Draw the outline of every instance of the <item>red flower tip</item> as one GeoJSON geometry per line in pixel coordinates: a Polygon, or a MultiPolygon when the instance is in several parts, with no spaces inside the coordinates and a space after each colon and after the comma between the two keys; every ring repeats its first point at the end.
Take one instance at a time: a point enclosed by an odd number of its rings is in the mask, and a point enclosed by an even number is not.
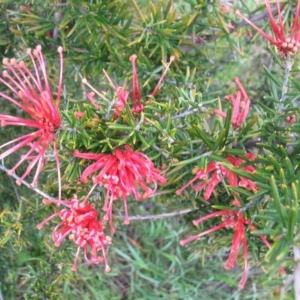
{"type": "MultiPolygon", "coordinates": [[[[252,230],[256,229],[255,227],[249,220],[245,219],[242,212],[231,210],[220,210],[212,213],[193,221],[194,225],[197,225],[207,220],[217,216],[222,216],[222,222],[218,225],[196,235],[190,237],[184,240],[180,240],[180,245],[183,246],[188,243],[206,235],[224,228],[230,229],[234,230],[230,252],[227,260],[224,266],[225,269],[228,270],[234,267],[236,260],[238,256],[241,244],[243,246],[244,268],[242,278],[239,283],[239,287],[243,288],[246,282],[248,275],[249,268],[248,267],[248,251],[247,242],[245,234],[245,225],[248,225],[252,230]]],[[[263,242],[270,248],[270,244],[267,242],[265,237],[261,235],[260,237],[263,242]]]]}
{"type": "Polygon", "coordinates": [[[180,240],[179,242],[180,246],[185,246],[185,244],[189,243],[184,240],[180,240]]]}
{"type": "MultiPolygon", "coordinates": [[[[132,65],[132,86],[131,97],[133,106],[132,109],[133,114],[140,113],[144,112],[144,106],[142,102],[142,96],[140,88],[140,85],[138,77],[136,65],[137,56],[138,55],[134,54],[129,57],[129,59],[132,65]]],[[[117,119],[120,115],[122,111],[124,111],[130,93],[127,89],[117,86],[109,76],[105,70],[103,71],[109,82],[112,87],[117,95],[115,102],[114,108],[115,108],[113,119],[117,119]]],[[[171,64],[175,60],[175,56],[171,56],[170,60],[165,69],[156,86],[151,94],[153,96],[155,96],[160,87],[165,76],[171,64]]],[[[111,102],[104,95],[94,89],[88,82],[86,78],[82,78],[82,83],[87,85],[100,97],[107,102],[111,102]]],[[[95,103],[95,100],[93,97],[88,97],[92,104],[97,108],[102,107],[95,103]]]]}
{"type": "Polygon", "coordinates": [[[137,56],[138,55],[134,54],[130,56],[129,60],[133,63],[136,61],[137,57],[137,56]]]}
{"type": "Polygon", "coordinates": [[[198,226],[200,224],[196,221],[198,220],[194,220],[192,221],[193,225],[198,226]]]}
{"type": "MultiPolygon", "coordinates": [[[[246,189],[256,192],[258,188],[252,180],[241,177],[230,171],[218,162],[211,161],[208,165],[206,169],[199,169],[195,177],[186,184],[181,188],[176,191],[176,194],[179,195],[189,186],[193,184],[195,181],[200,180],[200,181],[192,187],[193,190],[198,192],[202,190],[205,190],[203,197],[208,201],[217,185],[223,181],[227,181],[230,185],[236,187],[240,186],[246,189]]],[[[245,162],[243,159],[232,156],[227,156],[226,159],[229,163],[236,167],[238,167],[245,162]]],[[[246,166],[240,169],[253,173],[256,169],[252,166],[246,166]]],[[[237,204],[240,202],[233,202],[237,204]]]]}
{"type": "Polygon", "coordinates": [[[78,112],[74,112],[75,117],[78,119],[82,119],[84,116],[84,112],[82,112],[76,111],[78,112]]]}
{"type": "MultiPolygon", "coordinates": [[[[235,129],[239,127],[243,124],[246,119],[249,112],[250,106],[250,100],[243,86],[237,77],[236,76],[233,80],[236,84],[239,90],[233,95],[228,95],[223,98],[226,100],[232,101],[233,109],[231,120],[231,122],[234,128],[235,129]]],[[[221,116],[226,118],[227,114],[221,111],[217,110],[213,110],[213,114],[217,114],[221,116]]]]}
{"type": "Polygon", "coordinates": [[[18,8],[22,11],[25,11],[30,12],[31,10],[28,6],[22,5],[18,8]]]}
{"type": "Polygon", "coordinates": [[[73,156],[76,157],[77,157],[78,153],[79,155],[80,153],[76,148],[73,153],[73,156]]]}

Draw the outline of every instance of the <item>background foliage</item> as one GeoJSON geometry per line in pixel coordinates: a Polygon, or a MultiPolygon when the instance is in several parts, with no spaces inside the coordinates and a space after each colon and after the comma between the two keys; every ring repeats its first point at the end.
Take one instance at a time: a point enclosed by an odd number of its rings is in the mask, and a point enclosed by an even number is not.
{"type": "MultiPolygon", "coordinates": [[[[77,127],[77,131],[65,130],[61,135],[61,156],[65,197],[86,195],[88,188],[73,182],[82,171],[81,163],[69,159],[74,149],[105,151],[125,143],[135,144],[137,149],[145,152],[159,166],[166,165],[169,182],[161,194],[136,204],[134,200],[130,201],[130,216],[150,216],[145,220],[133,220],[127,227],[117,218],[113,244],[108,251],[112,272],[105,275],[101,266],[82,264],[75,274],[70,269],[75,247],[66,242],[58,249],[54,247],[51,238],[51,228],[36,230],[36,225],[49,215],[49,208],[42,205],[40,196],[23,186],[18,186],[3,171],[0,175],[0,289],[5,299],[196,299],[292,299],[293,291],[289,283],[282,289],[283,284],[278,272],[279,265],[285,262],[286,273],[292,273],[293,262],[290,246],[297,231],[294,226],[285,224],[289,231],[283,233],[278,216],[283,212],[282,223],[294,216],[291,207],[299,202],[283,202],[288,198],[293,198],[291,186],[298,183],[298,122],[290,127],[273,125],[292,113],[298,116],[299,110],[291,104],[282,116],[278,116],[274,109],[281,93],[284,66],[273,50],[233,14],[236,7],[251,16],[265,13],[260,1],[191,0],[187,1],[108,1],[102,0],[80,1],[15,1],[5,0],[0,2],[0,52],[3,57],[26,59],[25,49],[40,44],[47,59],[47,67],[53,83],[57,82],[57,47],[63,45],[65,60],[63,110],[65,128],[70,129],[77,127]],[[174,192],[193,177],[192,170],[194,166],[205,167],[207,153],[222,160],[224,153],[242,154],[247,149],[260,154],[258,178],[261,189],[259,194],[244,199],[260,201],[246,212],[261,230],[255,234],[265,234],[279,245],[268,252],[254,233],[248,238],[251,266],[249,279],[244,290],[239,290],[237,286],[242,270],[238,267],[227,273],[222,267],[227,257],[232,238],[232,231],[218,232],[181,248],[178,240],[199,232],[190,222],[212,211],[202,195],[188,190],[178,197],[174,192]],[[99,133],[86,123],[96,111],[87,103],[85,93],[90,90],[80,82],[85,78],[108,98],[113,98],[114,92],[102,70],[106,70],[116,85],[131,88],[132,72],[129,56],[137,54],[137,64],[144,102],[154,88],[170,55],[176,58],[153,105],[145,116],[153,122],[153,127],[135,130],[135,123],[129,128],[107,122],[101,123],[103,134],[96,145],[89,144],[99,133]],[[231,80],[236,76],[240,78],[252,101],[252,110],[247,125],[235,136],[224,119],[212,116],[212,107],[227,110],[229,104],[221,99],[237,90],[231,80]],[[185,215],[153,219],[154,215],[187,209],[192,211],[185,215]],[[270,175],[275,185],[281,188],[286,184],[285,197],[279,196],[276,203],[276,188],[270,189],[270,175]],[[79,120],[74,117],[74,111],[85,111],[85,117],[79,120]],[[186,118],[171,119],[188,112],[186,118]],[[256,147],[257,137],[264,146],[256,147]],[[120,131],[127,140],[119,139],[120,131]],[[267,202],[271,197],[275,198],[274,202],[267,202]],[[145,143],[141,136],[148,136],[145,143]],[[290,168],[288,158],[293,162],[290,168]]],[[[44,173],[39,187],[54,196],[57,192],[55,173],[49,167],[44,173]]],[[[299,98],[298,61],[296,57],[288,95],[291,103],[299,98]]],[[[227,189],[220,188],[213,194],[212,205],[226,206],[231,199],[227,189]]],[[[1,144],[20,133],[20,129],[1,128],[1,144]]],[[[6,113],[19,113],[2,101],[0,107],[6,113]]],[[[284,3],[287,13],[293,14],[294,1],[284,3]]],[[[13,165],[19,156],[15,155],[5,160],[5,165],[13,165]]],[[[213,226],[213,220],[204,225],[206,229],[213,226]]],[[[259,21],[261,26],[267,23],[262,16],[259,21]]],[[[97,113],[103,120],[106,110],[97,113]]],[[[116,216],[123,216],[122,206],[116,216]]],[[[130,118],[123,121],[130,124],[130,118]]]]}

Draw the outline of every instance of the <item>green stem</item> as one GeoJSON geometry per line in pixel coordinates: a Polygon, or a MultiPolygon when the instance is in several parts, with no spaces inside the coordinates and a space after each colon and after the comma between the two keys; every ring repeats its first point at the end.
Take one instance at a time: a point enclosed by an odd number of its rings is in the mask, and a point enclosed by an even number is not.
{"type": "MultiPolygon", "coordinates": [[[[199,209],[187,208],[189,209],[177,210],[173,212],[160,214],[143,216],[136,215],[138,216],[133,216],[129,217],[129,220],[132,221],[151,220],[161,219],[168,218],[185,214],[198,210],[199,209]]],[[[123,215],[119,218],[123,219],[123,215]]]]}

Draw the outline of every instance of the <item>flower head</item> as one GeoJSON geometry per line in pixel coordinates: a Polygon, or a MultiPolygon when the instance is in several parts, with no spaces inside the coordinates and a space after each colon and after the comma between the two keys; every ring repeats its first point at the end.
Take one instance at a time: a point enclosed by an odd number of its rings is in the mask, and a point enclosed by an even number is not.
{"type": "Polygon", "coordinates": [[[290,28],[290,32],[286,35],[284,23],[281,12],[279,0],[276,0],[278,20],[276,21],[273,15],[272,10],[270,4],[270,0],[265,0],[265,3],[272,31],[273,31],[273,37],[269,35],[240,13],[240,11],[236,11],[236,15],[241,18],[249,24],[260,34],[271,43],[276,46],[279,51],[280,56],[292,55],[296,54],[300,45],[300,22],[299,18],[300,8],[300,1],[297,1],[297,5],[294,17],[294,19],[290,28]]]}
{"type": "Polygon", "coordinates": [[[104,248],[111,243],[111,237],[105,236],[103,224],[98,221],[98,212],[90,205],[85,203],[85,201],[81,202],[76,198],[71,200],[44,200],[45,204],[53,202],[56,203],[61,203],[67,207],[49,217],[36,226],[40,229],[49,221],[57,216],[60,217],[61,221],[54,229],[52,236],[55,246],[59,247],[67,236],[78,246],[72,270],[76,271],[80,251],[82,248],[85,259],[88,263],[96,264],[104,262],[105,266],[105,271],[109,273],[110,269],[107,260],[107,256],[104,248]],[[97,255],[99,251],[103,252],[101,256],[97,255]],[[90,259],[88,256],[90,253],[90,259]]]}
{"type": "MultiPolygon", "coordinates": [[[[136,66],[136,61],[137,55],[131,55],[130,59],[132,66],[133,77],[132,78],[132,87],[131,98],[133,106],[131,111],[134,113],[139,113],[144,111],[144,107],[142,103],[142,97],[136,66]]],[[[120,116],[120,112],[124,110],[126,103],[127,103],[130,92],[122,87],[119,87],[114,83],[105,70],[103,70],[104,73],[117,95],[117,98],[114,106],[115,110],[114,117],[115,119],[120,116]]],[[[170,60],[167,66],[159,80],[151,95],[154,96],[156,95],[169,68],[171,64],[175,59],[175,57],[171,56],[170,60]]],[[[108,101],[104,95],[96,90],[89,84],[85,78],[84,78],[82,82],[87,85],[99,96],[106,101],[108,101]]],[[[99,105],[95,103],[95,100],[88,97],[88,98],[95,108],[99,108],[99,105]]]]}
{"type": "Polygon", "coordinates": [[[111,229],[113,232],[112,219],[113,200],[123,199],[124,203],[125,215],[124,223],[129,225],[129,221],[127,207],[127,197],[133,194],[138,201],[152,196],[156,191],[158,184],[166,184],[166,178],[160,174],[160,170],[156,168],[151,160],[144,154],[140,152],[133,151],[127,144],[124,151],[118,148],[116,148],[113,154],[107,154],[81,153],[75,149],[73,156],[78,158],[82,158],[95,161],[83,171],[81,178],[81,182],[87,182],[89,176],[93,175],[92,179],[94,184],[102,186],[107,190],[103,210],[106,211],[106,219],[110,220],[111,229]],[[153,185],[153,187],[149,187],[149,183],[153,185]]]}
{"type": "MultiPolygon", "coordinates": [[[[223,98],[227,100],[231,101],[233,106],[233,110],[231,118],[231,123],[235,129],[239,127],[243,124],[246,119],[249,112],[250,106],[250,100],[243,86],[237,77],[236,76],[233,80],[236,84],[239,89],[234,95],[228,95],[223,98]]],[[[214,113],[226,118],[227,114],[221,111],[217,110],[213,110],[214,113]]]]}
{"type": "Polygon", "coordinates": [[[60,59],[60,74],[56,96],[53,95],[48,78],[45,59],[42,54],[41,46],[37,46],[34,50],[28,49],[27,52],[31,59],[33,66],[33,72],[29,69],[23,61],[17,63],[16,59],[4,59],[2,63],[6,66],[7,70],[3,71],[0,81],[13,93],[13,97],[0,91],[0,97],[4,98],[12,103],[28,115],[29,118],[0,114],[0,121],[2,126],[19,126],[31,128],[37,130],[30,133],[23,135],[4,144],[0,148],[9,148],[0,155],[0,160],[8,156],[18,150],[24,147],[29,148],[26,154],[23,155],[18,163],[10,170],[10,174],[14,172],[23,162],[30,161],[29,165],[19,181],[16,183],[21,184],[22,180],[26,178],[34,167],[36,167],[36,172],[32,184],[34,185],[45,162],[45,153],[49,145],[52,144],[54,148],[54,153],[57,165],[58,172],[59,174],[59,164],[55,138],[55,133],[61,124],[61,119],[59,113],[59,107],[62,90],[62,76],[63,66],[62,47],[58,48],[60,59]]]}
{"type": "MultiPolygon", "coordinates": [[[[190,181],[181,188],[176,191],[176,194],[179,195],[189,186],[199,179],[200,181],[192,187],[194,191],[200,191],[205,189],[204,197],[207,201],[211,196],[211,195],[218,184],[224,180],[227,180],[230,185],[235,187],[239,186],[252,191],[256,192],[258,188],[255,183],[251,180],[237,175],[229,170],[219,162],[211,161],[208,165],[206,169],[200,169],[196,170],[196,176],[190,181]]],[[[227,156],[226,159],[229,163],[236,167],[238,167],[245,162],[243,159],[232,156],[227,156]]],[[[240,168],[251,173],[255,172],[255,168],[252,166],[244,166],[240,168]]],[[[251,160],[255,159],[255,156],[249,153],[244,154],[251,160]]],[[[234,203],[236,206],[240,206],[239,200],[234,195],[234,203]]]]}
{"type": "MultiPolygon", "coordinates": [[[[239,287],[243,288],[247,280],[249,267],[248,266],[248,250],[246,237],[245,230],[245,225],[249,225],[252,230],[256,230],[256,228],[248,219],[244,218],[243,213],[238,211],[230,210],[221,210],[207,215],[197,220],[193,221],[193,225],[197,226],[204,221],[212,218],[218,216],[222,216],[222,223],[196,235],[190,237],[184,240],[180,240],[180,245],[183,246],[192,241],[199,239],[199,238],[223,228],[233,229],[234,231],[230,252],[227,260],[224,266],[225,269],[228,270],[234,267],[236,261],[239,253],[240,246],[243,246],[244,264],[244,269],[242,278],[239,283],[239,287]]],[[[260,234],[260,238],[269,249],[271,246],[264,236],[260,234]]]]}

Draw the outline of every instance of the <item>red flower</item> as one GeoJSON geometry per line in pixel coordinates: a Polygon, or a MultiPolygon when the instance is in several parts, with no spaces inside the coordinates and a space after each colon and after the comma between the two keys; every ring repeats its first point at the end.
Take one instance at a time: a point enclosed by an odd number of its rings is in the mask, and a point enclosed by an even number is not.
{"type": "Polygon", "coordinates": [[[156,168],[151,160],[143,153],[133,151],[127,144],[124,151],[118,148],[114,150],[114,154],[107,154],[81,153],[75,149],[74,153],[74,157],[82,158],[96,161],[86,168],[83,172],[81,178],[81,182],[87,182],[90,175],[97,173],[92,177],[94,185],[99,185],[104,187],[107,191],[103,208],[106,213],[104,218],[110,221],[111,229],[112,233],[114,230],[112,220],[113,201],[119,199],[123,199],[124,203],[125,216],[124,223],[129,224],[127,204],[127,196],[133,194],[138,201],[152,196],[156,191],[158,184],[165,184],[167,180],[164,176],[160,175],[160,170],[156,168]],[[148,184],[154,184],[151,189],[148,184]]]}
{"type": "MultiPolygon", "coordinates": [[[[221,182],[226,179],[230,185],[235,187],[239,186],[245,188],[254,192],[258,189],[256,185],[252,180],[242,177],[241,177],[230,171],[219,162],[211,161],[208,165],[206,169],[197,169],[195,177],[181,188],[176,191],[176,194],[179,195],[190,185],[194,183],[197,180],[202,180],[191,188],[195,191],[200,191],[205,189],[204,196],[205,199],[208,200],[213,192],[216,186],[221,182]]],[[[234,166],[238,167],[245,162],[243,159],[231,156],[227,156],[226,160],[234,166]]],[[[252,166],[245,166],[240,169],[253,173],[256,169],[252,166]]],[[[244,154],[251,160],[255,159],[255,155],[248,153],[244,154]]],[[[240,206],[239,200],[234,195],[234,205],[240,206]]]]}
{"type": "MultiPolygon", "coordinates": [[[[132,65],[133,78],[132,81],[132,101],[133,105],[132,112],[137,113],[144,111],[144,107],[142,103],[142,97],[138,78],[137,73],[136,64],[136,60],[137,56],[133,54],[130,58],[132,65]]],[[[116,103],[114,107],[115,107],[115,111],[114,118],[119,117],[121,111],[123,111],[127,102],[130,92],[123,88],[116,85],[111,79],[104,69],[103,71],[111,85],[114,89],[117,95],[116,103]]],[[[175,56],[171,56],[170,61],[158,82],[151,95],[155,96],[160,87],[163,80],[171,64],[175,60],[175,56]]],[[[82,82],[87,85],[97,94],[106,101],[109,101],[105,96],[97,91],[89,84],[85,78],[83,78],[82,82]]],[[[98,109],[99,105],[95,103],[93,98],[88,97],[94,107],[98,109]]]]}
{"type": "Polygon", "coordinates": [[[289,34],[285,34],[285,28],[284,23],[281,12],[279,0],[276,0],[277,6],[277,10],[278,20],[276,21],[273,15],[269,0],[265,0],[266,7],[269,18],[270,23],[273,33],[273,37],[269,35],[261,29],[240,13],[240,11],[236,11],[237,16],[241,18],[249,24],[259,33],[266,39],[278,48],[280,56],[286,56],[289,54],[293,55],[296,54],[300,45],[300,22],[299,18],[300,8],[300,1],[298,0],[295,14],[293,22],[290,28],[289,34]]]}
{"type": "Polygon", "coordinates": [[[62,47],[58,48],[60,59],[60,75],[55,99],[53,95],[46,70],[46,63],[42,53],[41,46],[37,46],[35,50],[28,49],[27,52],[31,59],[33,66],[34,72],[31,72],[23,61],[17,63],[16,59],[4,59],[2,63],[6,66],[7,70],[3,71],[0,81],[10,89],[13,94],[13,96],[0,92],[0,97],[8,100],[31,117],[28,119],[22,117],[0,114],[1,126],[19,126],[37,129],[36,131],[21,136],[2,145],[0,148],[9,148],[0,155],[0,160],[6,157],[25,146],[30,149],[23,155],[20,160],[9,172],[11,175],[24,161],[30,161],[26,170],[17,183],[21,184],[22,180],[26,178],[35,166],[36,170],[32,185],[36,183],[40,172],[45,162],[45,154],[48,147],[52,142],[59,177],[60,179],[60,170],[56,144],[55,137],[55,133],[61,124],[61,119],[59,113],[59,107],[62,90],[62,78],[63,66],[62,47]]]}
{"type": "MultiPolygon", "coordinates": [[[[236,95],[228,95],[223,98],[226,100],[232,101],[233,109],[231,120],[231,122],[234,128],[235,129],[241,126],[244,122],[249,112],[250,106],[250,100],[244,88],[237,77],[236,76],[233,80],[236,84],[239,89],[235,94],[236,95]]],[[[227,114],[221,111],[217,110],[213,110],[214,113],[226,118],[227,114]]]]}
{"type": "MultiPolygon", "coordinates": [[[[232,245],[227,261],[224,266],[225,269],[228,270],[234,267],[239,251],[241,245],[243,246],[244,264],[244,270],[242,278],[239,283],[239,287],[243,288],[246,282],[248,275],[248,251],[247,242],[245,234],[245,225],[249,225],[252,230],[256,230],[256,227],[248,220],[244,218],[242,212],[239,212],[231,210],[222,210],[207,215],[197,220],[193,221],[193,225],[197,226],[204,221],[217,216],[222,216],[222,220],[223,222],[201,233],[180,241],[180,245],[183,246],[190,242],[208,234],[216,231],[223,228],[230,228],[234,229],[234,233],[232,241],[232,245]]],[[[271,248],[270,244],[263,235],[259,235],[264,244],[269,248],[271,248]]]]}
{"type": "Polygon", "coordinates": [[[107,256],[104,248],[109,244],[111,244],[111,237],[105,236],[103,224],[97,220],[98,213],[92,206],[85,203],[85,201],[81,202],[76,199],[73,199],[69,201],[65,200],[50,200],[44,199],[45,204],[53,202],[61,203],[67,207],[49,217],[36,226],[40,229],[49,221],[57,216],[61,218],[61,221],[54,229],[52,237],[55,246],[60,246],[66,236],[78,246],[72,270],[76,272],[80,250],[83,249],[85,260],[89,263],[96,264],[104,262],[105,266],[105,271],[109,273],[110,269],[107,260],[107,256]],[[102,256],[97,256],[100,249],[102,253],[102,256]],[[90,259],[88,256],[88,251],[90,254],[90,259]]]}

